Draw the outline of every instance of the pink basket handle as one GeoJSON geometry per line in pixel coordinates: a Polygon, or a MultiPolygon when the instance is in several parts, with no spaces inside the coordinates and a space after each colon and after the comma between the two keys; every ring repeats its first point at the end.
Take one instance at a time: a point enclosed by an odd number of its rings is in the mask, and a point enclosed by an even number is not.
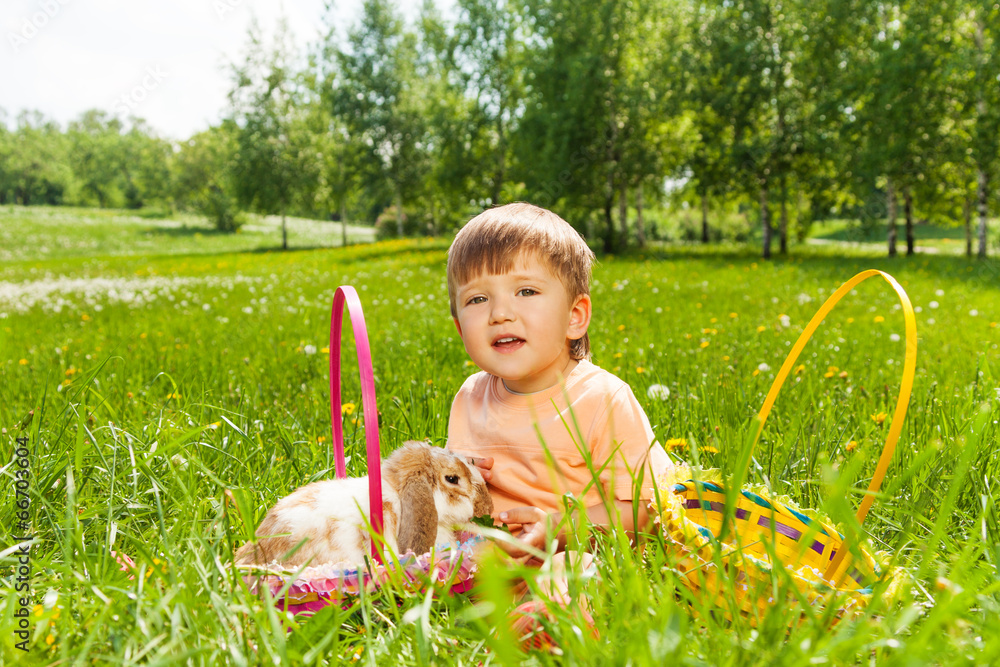
{"type": "MultiPolygon", "coordinates": [[[[364,316],[357,292],[352,286],[339,286],[334,297],[331,316],[330,343],[330,384],[332,433],[337,478],[346,478],[346,467],[343,436],[343,419],[341,403],[341,360],[340,355],[343,309],[346,302],[350,316],[356,347],[361,388],[367,456],[371,526],[374,533],[381,536],[383,529],[382,493],[378,420],[372,360],[364,316]]],[[[372,554],[377,563],[383,563],[377,539],[372,539],[372,554]]]]}

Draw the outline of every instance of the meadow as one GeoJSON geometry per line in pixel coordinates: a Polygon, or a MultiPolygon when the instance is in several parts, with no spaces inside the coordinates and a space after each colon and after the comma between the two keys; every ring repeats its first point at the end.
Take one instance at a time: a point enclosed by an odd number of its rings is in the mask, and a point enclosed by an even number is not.
{"type": "MultiPolygon", "coordinates": [[[[600,636],[594,639],[575,611],[557,610],[549,630],[562,654],[520,653],[504,625],[512,603],[500,592],[507,572],[483,572],[483,592],[476,598],[388,589],[292,622],[251,592],[228,563],[272,503],[302,483],[332,476],[327,346],[331,299],[338,285],[353,284],[361,296],[372,342],[384,454],[410,438],[444,444],[451,398],[472,368],[449,318],[443,238],[264,253],[245,235],[158,234],[155,244],[135,247],[123,232],[140,237],[159,223],[104,221],[96,232],[81,221],[98,212],[6,209],[0,269],[0,427],[2,570],[0,641],[3,664],[513,664],[996,664],[1000,657],[1000,520],[998,516],[1000,389],[1000,265],[940,254],[889,260],[857,248],[793,246],[791,256],[762,263],[747,248],[666,247],[600,258],[594,276],[593,361],[629,382],[673,458],[733,471],[773,377],[806,322],[835,288],[860,270],[879,267],[899,279],[916,308],[919,339],[916,383],[895,459],[865,527],[875,549],[887,551],[911,581],[898,596],[833,626],[819,611],[790,604],[780,594],[762,618],[726,620],[684,589],[660,538],[635,551],[617,531],[594,537],[600,576],[573,582],[587,599],[600,636]],[[31,474],[30,640],[27,653],[18,649],[15,460],[16,438],[26,438],[31,474]],[[123,569],[111,552],[131,556],[137,569],[123,569]]],[[[828,513],[846,529],[877,459],[899,387],[904,317],[884,281],[864,282],[832,312],[806,349],[777,403],[748,471],[748,480],[828,513]]],[[[349,474],[365,474],[361,410],[345,414],[349,474]]],[[[347,366],[344,403],[361,404],[354,368],[347,366]]],[[[342,354],[354,357],[349,334],[342,354]]]]}

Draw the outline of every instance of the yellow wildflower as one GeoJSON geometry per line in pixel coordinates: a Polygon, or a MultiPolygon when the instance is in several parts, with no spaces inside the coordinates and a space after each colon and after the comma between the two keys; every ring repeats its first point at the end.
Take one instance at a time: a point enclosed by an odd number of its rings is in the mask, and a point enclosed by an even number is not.
{"type": "Polygon", "coordinates": [[[342,404],[342,415],[351,415],[355,411],[356,405],[350,402],[342,404]]]}
{"type": "Polygon", "coordinates": [[[853,317],[848,317],[846,321],[849,324],[853,323],[855,321],[853,317]]]}
{"type": "Polygon", "coordinates": [[[876,323],[883,322],[885,318],[883,316],[879,315],[877,316],[875,316],[874,321],[876,323]]]}
{"type": "Polygon", "coordinates": [[[625,329],[625,325],[623,324],[618,326],[618,331],[624,331],[625,329]]]}
{"type": "Polygon", "coordinates": [[[738,314],[734,312],[732,312],[728,314],[731,319],[735,319],[738,318],[738,314]]]}
{"type": "Polygon", "coordinates": [[[636,369],[636,373],[641,374],[645,372],[645,369],[642,367],[637,367],[636,369]]]}
{"type": "Polygon", "coordinates": [[[669,438],[664,444],[664,448],[671,450],[686,447],[688,443],[686,438],[669,438]]]}
{"type": "Polygon", "coordinates": [[[838,377],[842,379],[846,379],[848,377],[848,373],[845,369],[845,371],[841,371],[838,377]]]}
{"type": "Polygon", "coordinates": [[[51,646],[54,643],[55,639],[53,635],[49,634],[46,638],[46,644],[51,646]]]}
{"type": "Polygon", "coordinates": [[[81,317],[81,320],[84,321],[89,321],[92,319],[88,314],[84,313],[83,313],[81,317]]]}
{"type": "Polygon", "coordinates": [[[36,604],[33,608],[34,615],[39,617],[43,615],[44,611],[44,607],[40,604],[36,604]]]}
{"type": "Polygon", "coordinates": [[[702,349],[707,348],[710,344],[710,342],[708,341],[702,341],[700,345],[700,346],[702,349]]]}
{"type": "Polygon", "coordinates": [[[757,376],[760,374],[760,370],[758,369],[754,369],[753,373],[752,371],[752,376],[756,377],[757,376]]]}
{"type": "Polygon", "coordinates": [[[22,365],[28,365],[29,363],[27,359],[23,359],[23,358],[19,360],[19,364],[22,365]]]}
{"type": "Polygon", "coordinates": [[[848,442],[846,446],[845,447],[846,451],[850,452],[855,450],[857,446],[857,441],[853,440],[849,442],[848,442]]]}
{"type": "Polygon", "coordinates": [[[834,375],[835,374],[831,371],[826,371],[828,372],[824,373],[824,378],[832,378],[834,375]]]}
{"type": "Polygon", "coordinates": [[[879,412],[871,415],[871,419],[880,425],[883,424],[888,414],[884,412],[879,412]]]}
{"type": "Polygon", "coordinates": [[[766,327],[762,325],[757,327],[757,332],[760,333],[765,331],[766,329],[766,327]]]}
{"type": "Polygon", "coordinates": [[[705,446],[700,449],[701,452],[714,454],[719,452],[720,451],[716,448],[712,446],[705,446]]]}
{"type": "Polygon", "coordinates": [[[803,364],[799,364],[794,370],[794,374],[798,375],[798,374],[802,373],[805,369],[805,365],[803,364]]]}
{"type": "Polygon", "coordinates": [[[321,349],[320,352],[324,354],[330,354],[330,349],[329,347],[325,347],[321,349]]]}

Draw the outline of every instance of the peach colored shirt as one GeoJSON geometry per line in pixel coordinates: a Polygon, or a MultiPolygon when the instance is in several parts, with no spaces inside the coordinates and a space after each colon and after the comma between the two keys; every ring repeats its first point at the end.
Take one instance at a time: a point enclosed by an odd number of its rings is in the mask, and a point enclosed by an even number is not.
{"type": "Polygon", "coordinates": [[[656,443],[647,417],[627,383],[587,361],[580,361],[562,384],[527,396],[510,393],[499,378],[482,371],[468,378],[454,399],[449,423],[448,448],[463,454],[494,458],[490,488],[496,512],[520,506],[535,506],[549,513],[564,510],[560,497],[568,492],[582,498],[585,508],[599,504],[602,500],[596,484],[584,491],[593,478],[578,441],[590,456],[593,469],[598,472],[609,458],[614,458],[598,476],[609,498],[630,501],[633,497],[632,473],[647,465],[639,497],[650,501],[654,478],[672,465],[661,445],[656,443]],[[542,444],[543,440],[551,455],[551,462],[542,444]]]}

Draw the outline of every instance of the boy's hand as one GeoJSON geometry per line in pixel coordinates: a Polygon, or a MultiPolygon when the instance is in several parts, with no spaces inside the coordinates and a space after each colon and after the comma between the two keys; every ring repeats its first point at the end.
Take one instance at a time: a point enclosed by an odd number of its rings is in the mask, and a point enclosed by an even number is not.
{"type": "Polygon", "coordinates": [[[487,457],[483,458],[470,456],[467,457],[467,461],[478,469],[484,479],[488,484],[493,474],[490,471],[494,464],[494,460],[493,457],[487,457]]]}
{"type": "MultiPolygon", "coordinates": [[[[539,550],[544,550],[547,530],[554,522],[546,512],[536,507],[525,506],[510,509],[500,513],[498,517],[503,524],[517,524],[521,525],[521,531],[513,536],[529,547],[539,550]]],[[[517,545],[499,542],[499,547],[509,555],[516,558],[528,555],[528,552],[517,545]]]]}

